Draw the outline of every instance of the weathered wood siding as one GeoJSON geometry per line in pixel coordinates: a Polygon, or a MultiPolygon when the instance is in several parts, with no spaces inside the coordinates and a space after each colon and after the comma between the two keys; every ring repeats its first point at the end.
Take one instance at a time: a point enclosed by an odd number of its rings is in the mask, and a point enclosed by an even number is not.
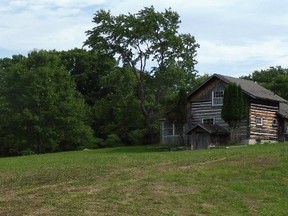
{"type": "Polygon", "coordinates": [[[278,126],[274,124],[273,125],[273,120],[277,118],[277,114],[278,108],[277,104],[271,104],[269,105],[265,104],[261,104],[258,102],[251,102],[249,111],[250,127],[250,139],[253,139],[261,141],[262,140],[277,140],[278,138],[278,126]],[[256,118],[262,118],[263,122],[263,124],[261,125],[257,125],[256,122],[256,118]]]}
{"type": "Polygon", "coordinates": [[[191,125],[196,125],[200,123],[202,123],[202,119],[214,118],[215,124],[217,124],[227,129],[228,131],[228,126],[226,122],[225,123],[221,117],[221,112],[222,106],[212,106],[211,101],[210,99],[210,101],[198,102],[192,102],[191,105],[190,114],[191,122],[190,120],[191,125]]]}
{"type": "MultiPolygon", "coordinates": [[[[189,124],[190,122],[190,127],[194,127],[192,126],[197,124],[202,123],[202,119],[205,118],[212,118],[214,119],[214,123],[223,127],[227,130],[229,131],[229,127],[227,123],[221,118],[221,114],[222,106],[212,106],[211,98],[210,97],[210,101],[196,102],[192,102],[190,105],[190,119],[189,124]]],[[[248,137],[248,122],[246,117],[241,123],[239,134],[241,139],[247,139],[248,137]]]]}
{"type": "Polygon", "coordinates": [[[200,131],[194,131],[192,134],[193,139],[191,139],[191,145],[193,149],[205,149],[209,148],[209,147],[211,144],[210,136],[207,132],[203,132],[202,130],[200,131]]]}
{"type": "Polygon", "coordinates": [[[209,81],[211,82],[206,83],[205,87],[203,87],[196,92],[189,98],[191,102],[194,101],[211,101],[212,93],[212,91],[224,91],[225,87],[225,83],[217,79],[213,79],[209,81]]]}
{"type": "MultiPolygon", "coordinates": [[[[279,107],[279,102],[275,101],[268,100],[262,99],[262,100],[252,97],[248,93],[246,96],[247,109],[245,119],[241,123],[239,134],[240,136],[241,142],[254,143],[258,141],[263,142],[267,141],[288,140],[288,123],[284,122],[277,114],[279,107]],[[263,119],[263,125],[256,125],[256,117],[263,119]],[[279,123],[277,126],[277,119],[279,123]]],[[[214,123],[223,127],[228,130],[229,128],[227,123],[221,118],[221,114],[222,106],[213,106],[212,101],[212,92],[224,91],[226,84],[224,81],[217,78],[212,78],[203,85],[189,96],[190,109],[189,124],[190,128],[202,122],[203,119],[214,119],[214,123]]]]}
{"type": "Polygon", "coordinates": [[[189,98],[190,102],[190,118],[189,125],[191,126],[196,125],[200,123],[202,123],[202,119],[206,118],[213,118],[215,123],[227,129],[228,129],[228,125],[222,120],[221,116],[221,112],[222,106],[212,106],[212,92],[215,91],[224,91],[225,87],[225,83],[224,83],[218,79],[213,79],[208,82],[202,88],[197,91],[189,98]]]}

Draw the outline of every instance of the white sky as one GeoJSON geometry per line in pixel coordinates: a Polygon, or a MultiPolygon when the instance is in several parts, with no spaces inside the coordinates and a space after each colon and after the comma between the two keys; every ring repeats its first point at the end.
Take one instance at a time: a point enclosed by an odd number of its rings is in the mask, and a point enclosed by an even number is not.
{"type": "Polygon", "coordinates": [[[86,39],[85,31],[90,30],[93,26],[92,19],[95,12],[101,9],[108,10],[115,15],[120,14],[135,13],[144,8],[154,5],[155,9],[161,11],[170,7],[179,14],[182,21],[179,31],[181,33],[189,33],[195,37],[200,46],[197,58],[198,63],[196,67],[200,74],[208,73],[209,74],[218,73],[237,77],[250,74],[254,71],[280,65],[284,68],[288,68],[288,1],[284,0],[153,0],[35,0],[0,0],[0,58],[10,57],[14,54],[26,54],[33,49],[60,50],[65,50],[82,47],[83,43],[86,39]]]}

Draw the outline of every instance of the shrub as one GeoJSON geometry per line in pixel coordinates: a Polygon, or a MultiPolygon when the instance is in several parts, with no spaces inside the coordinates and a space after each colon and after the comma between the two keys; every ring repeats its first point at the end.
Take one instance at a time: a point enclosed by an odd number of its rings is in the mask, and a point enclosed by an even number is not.
{"type": "Polygon", "coordinates": [[[134,145],[138,145],[143,144],[143,139],[146,133],[146,129],[137,129],[139,130],[134,130],[128,133],[128,138],[130,143],[134,145]]]}
{"type": "Polygon", "coordinates": [[[121,144],[121,140],[117,134],[111,133],[113,134],[109,134],[104,142],[104,146],[107,147],[119,146],[121,144]]]}
{"type": "Polygon", "coordinates": [[[20,152],[20,154],[24,156],[25,155],[33,155],[36,153],[30,149],[27,149],[20,152]]]}

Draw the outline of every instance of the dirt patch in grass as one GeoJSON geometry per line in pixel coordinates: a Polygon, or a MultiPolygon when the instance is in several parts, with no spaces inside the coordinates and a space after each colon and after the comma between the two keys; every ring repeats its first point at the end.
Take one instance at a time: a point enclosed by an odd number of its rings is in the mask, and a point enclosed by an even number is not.
{"type": "Polygon", "coordinates": [[[0,203],[5,202],[9,202],[13,200],[17,195],[15,191],[11,190],[4,190],[4,188],[0,194],[1,195],[0,198],[0,203]]]}
{"type": "Polygon", "coordinates": [[[266,167],[273,166],[279,163],[279,159],[277,158],[265,157],[261,158],[261,157],[259,158],[255,158],[250,160],[249,163],[252,166],[262,167],[266,167]]]}
{"type": "Polygon", "coordinates": [[[181,166],[178,168],[184,170],[194,168],[200,166],[212,164],[220,162],[225,162],[223,161],[227,160],[227,157],[222,157],[224,158],[220,158],[215,160],[209,160],[202,162],[197,162],[189,165],[183,166],[181,166]]]}

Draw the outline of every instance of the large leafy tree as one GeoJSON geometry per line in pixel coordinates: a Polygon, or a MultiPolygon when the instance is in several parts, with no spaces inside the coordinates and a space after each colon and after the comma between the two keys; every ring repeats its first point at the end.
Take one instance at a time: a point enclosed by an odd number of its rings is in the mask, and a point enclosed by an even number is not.
{"type": "Polygon", "coordinates": [[[62,63],[64,64],[66,69],[67,69],[74,80],[76,84],[77,89],[84,97],[87,104],[93,106],[96,101],[104,97],[112,91],[100,82],[101,78],[115,69],[116,63],[115,59],[110,57],[106,55],[102,55],[98,54],[93,51],[89,51],[82,49],[75,48],[71,50],[66,51],[62,51],[60,54],[62,63]]]}
{"type": "Polygon", "coordinates": [[[281,74],[273,78],[272,84],[270,90],[276,94],[288,100],[288,71],[286,68],[287,72],[286,74],[281,74]]]}
{"type": "Polygon", "coordinates": [[[92,50],[88,51],[84,49],[79,49],[75,49],[61,52],[61,58],[63,63],[76,83],[77,89],[84,97],[86,102],[91,107],[91,123],[99,142],[103,140],[99,145],[106,145],[107,137],[116,137],[121,140],[121,142],[126,144],[139,143],[139,141],[145,132],[142,115],[139,109],[139,101],[136,96],[135,92],[137,84],[135,76],[129,67],[116,67],[116,62],[114,58],[96,52],[92,50]]]}
{"type": "Polygon", "coordinates": [[[93,127],[97,136],[105,140],[110,135],[118,136],[124,144],[143,144],[143,137],[146,131],[143,119],[139,107],[140,102],[136,95],[135,90],[137,86],[137,83],[134,75],[130,68],[124,67],[111,71],[104,76],[101,77],[100,83],[108,89],[111,89],[110,93],[101,99],[96,101],[93,107],[93,127]]]}
{"type": "Polygon", "coordinates": [[[137,96],[140,102],[140,108],[150,135],[152,135],[155,124],[159,118],[162,109],[160,105],[165,99],[166,95],[172,91],[177,92],[180,87],[192,85],[196,74],[194,69],[196,52],[198,45],[193,37],[189,34],[179,34],[178,31],[180,20],[178,14],[170,9],[160,12],[155,11],[154,7],[149,7],[142,10],[135,14],[113,16],[109,11],[99,10],[93,19],[95,26],[92,30],[87,31],[88,38],[84,44],[96,52],[109,55],[118,58],[118,62],[132,70],[137,82],[137,96]]]}
{"type": "Polygon", "coordinates": [[[229,83],[226,87],[224,93],[223,104],[221,112],[221,116],[224,121],[228,123],[230,129],[231,137],[231,141],[232,143],[238,140],[237,135],[238,131],[235,129],[238,129],[240,125],[241,121],[244,117],[245,113],[245,103],[243,94],[241,86],[240,86],[235,83],[229,83]]]}
{"type": "Polygon", "coordinates": [[[268,89],[272,91],[282,97],[288,100],[288,93],[287,89],[288,83],[288,69],[286,68],[282,68],[281,66],[277,66],[275,67],[271,67],[267,69],[254,71],[251,75],[242,77],[244,78],[252,80],[258,83],[268,89]]]}
{"type": "Polygon", "coordinates": [[[7,60],[5,63],[6,66],[1,68],[1,85],[0,96],[2,101],[1,106],[1,137],[0,142],[2,154],[19,154],[19,152],[29,149],[35,152],[39,153],[63,150],[72,150],[93,141],[93,133],[89,126],[86,122],[87,112],[85,104],[79,93],[75,90],[75,86],[73,81],[66,70],[61,63],[59,56],[55,52],[39,51],[34,51],[29,54],[27,58],[17,59],[13,58],[10,62],[7,60]]]}

